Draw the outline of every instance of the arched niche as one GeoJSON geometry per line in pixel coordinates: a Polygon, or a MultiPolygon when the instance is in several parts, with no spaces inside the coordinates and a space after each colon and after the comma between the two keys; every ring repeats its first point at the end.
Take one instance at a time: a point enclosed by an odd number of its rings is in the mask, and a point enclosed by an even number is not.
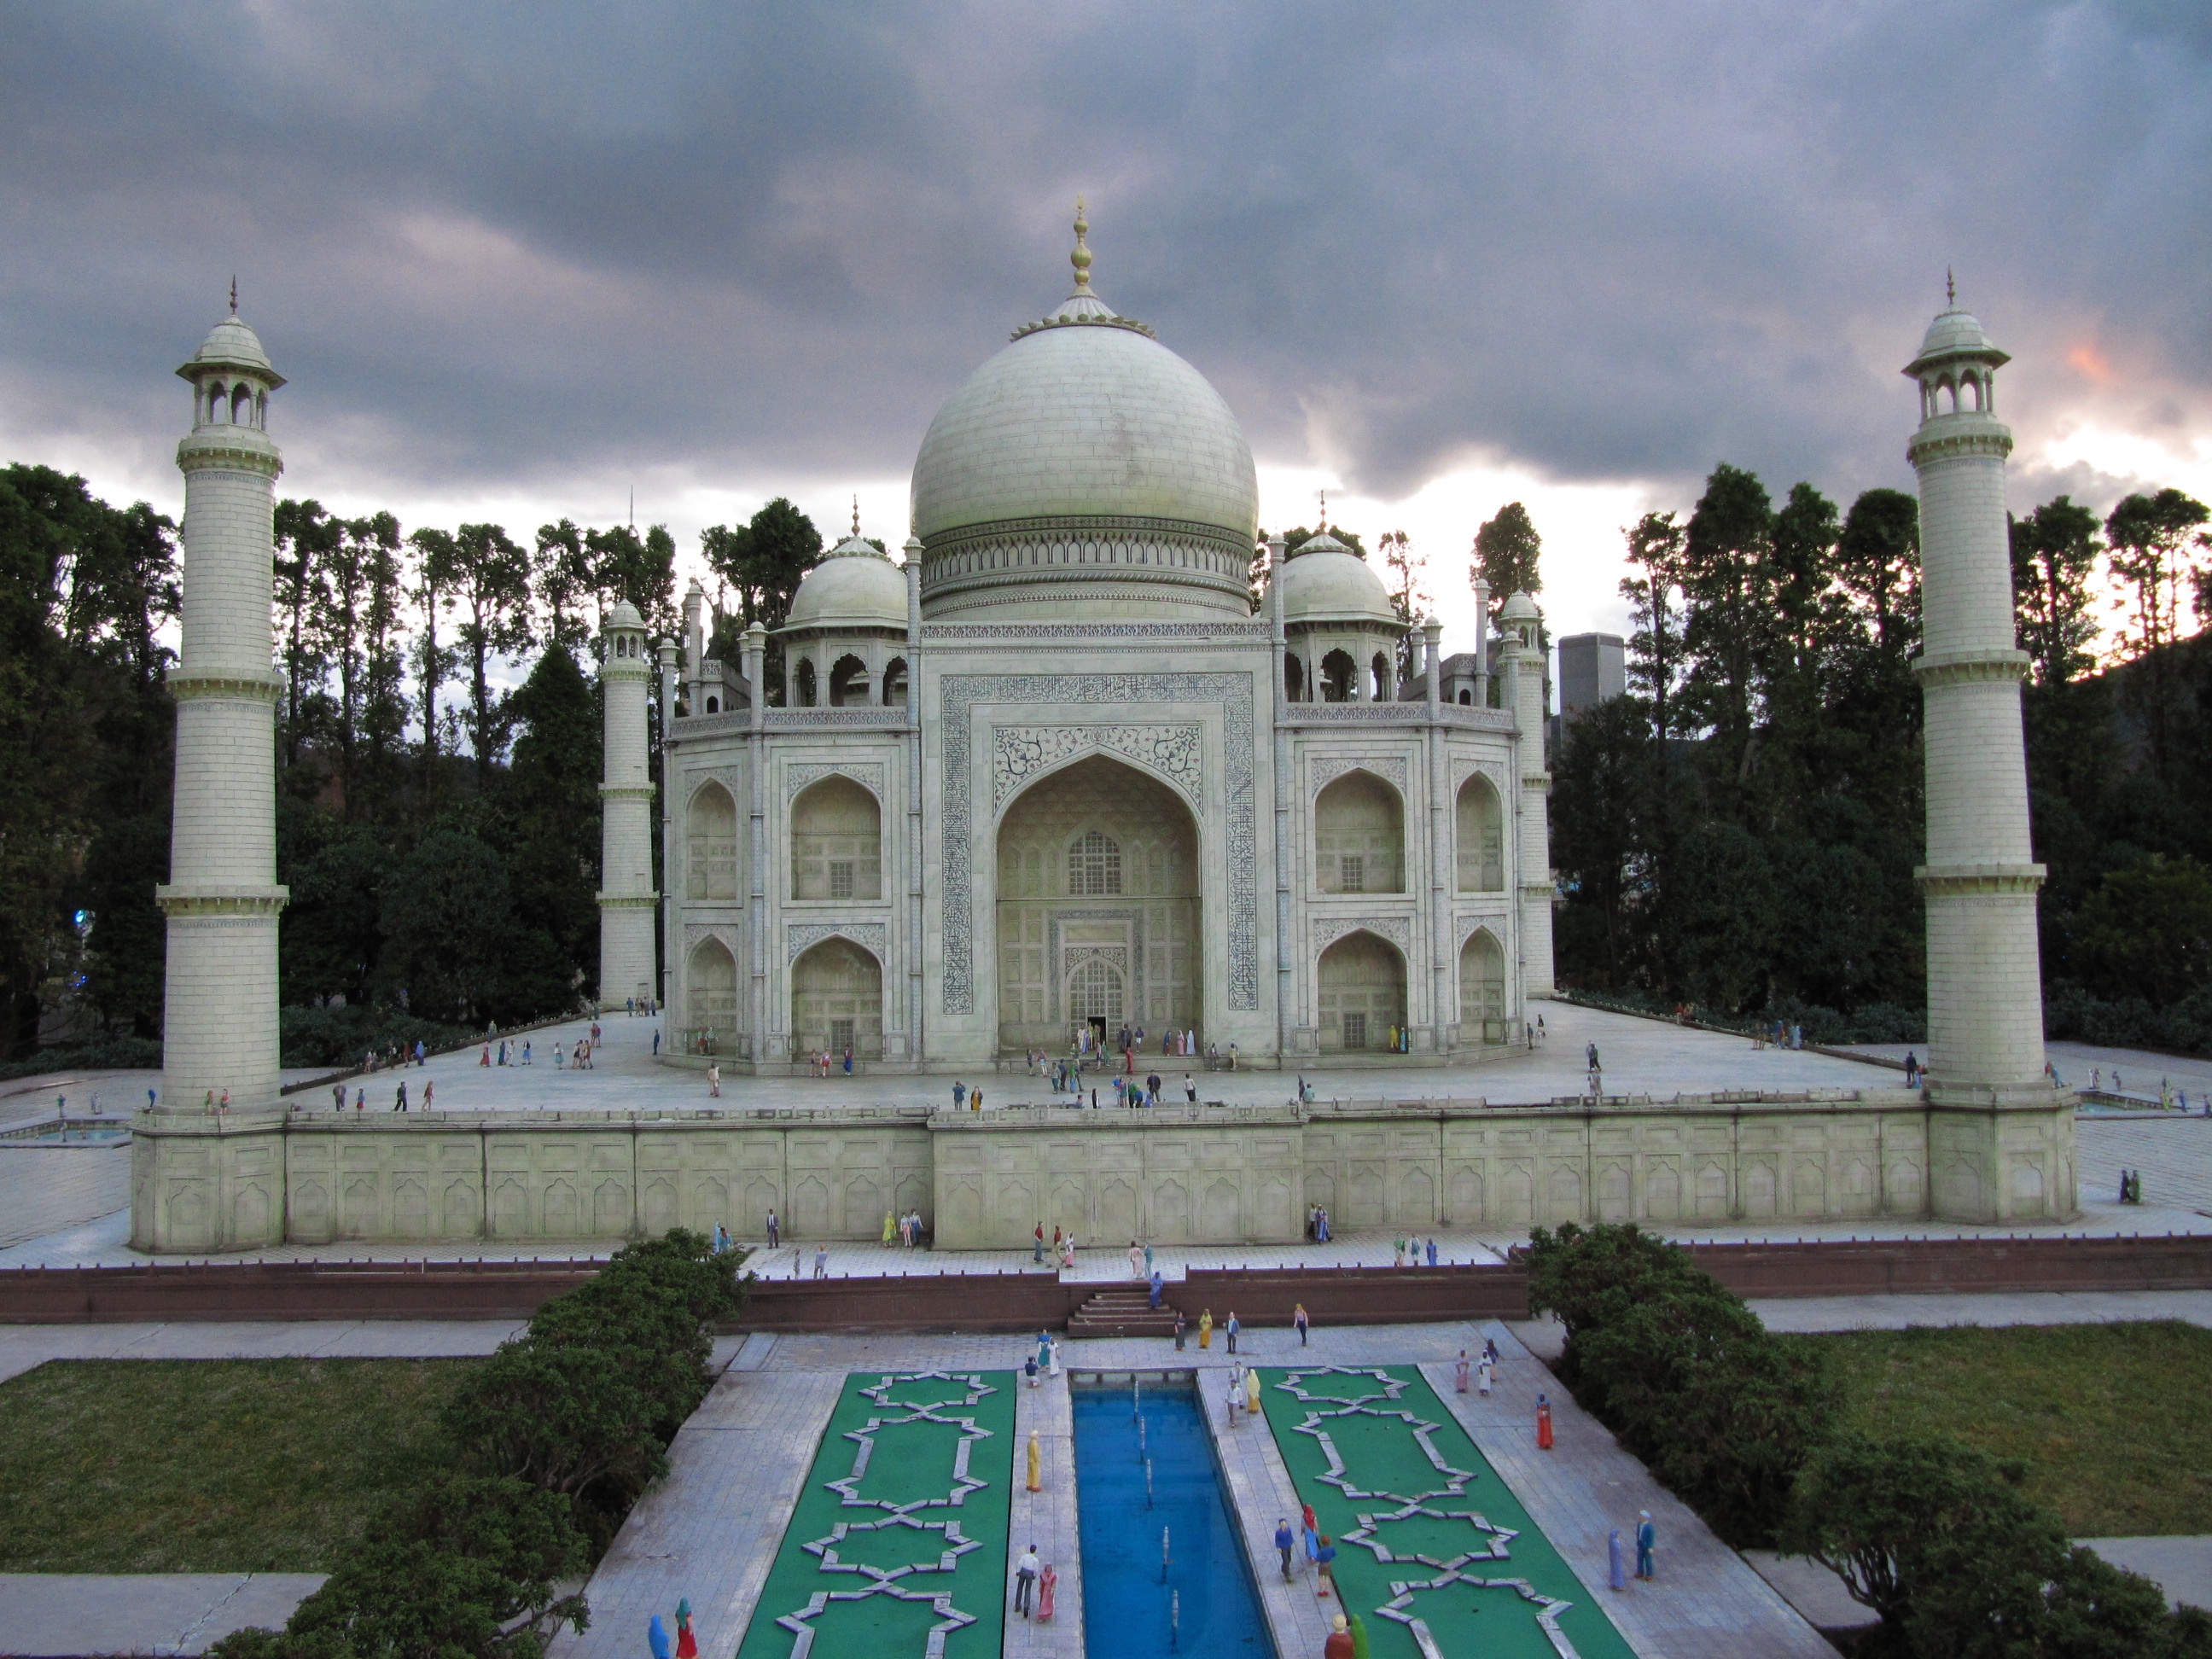
{"type": "Polygon", "coordinates": [[[795,705],[799,707],[814,707],[817,702],[817,671],[811,657],[802,657],[798,663],[794,675],[795,705]]]}
{"type": "Polygon", "coordinates": [[[860,656],[848,653],[839,658],[830,672],[828,703],[833,707],[864,707],[871,703],[872,678],[866,664],[860,656]]]}
{"type": "Polygon", "coordinates": [[[884,706],[902,708],[907,705],[908,696],[908,675],[907,664],[903,658],[894,658],[885,668],[882,679],[882,699],[884,706]]]}
{"type": "Polygon", "coordinates": [[[1120,760],[1093,753],[1036,780],[1012,801],[1000,823],[997,840],[998,1010],[1001,1051],[1066,1050],[1079,1024],[1105,1019],[1109,1041],[1125,1023],[1146,1029],[1147,1047],[1157,1054],[1161,1032],[1197,1029],[1202,1023],[1199,826],[1183,799],[1164,782],[1120,760]],[[1119,1015],[1103,1013],[1119,994],[1119,1015]]]}
{"type": "Polygon", "coordinates": [[[1403,807],[1397,792],[1382,779],[1363,769],[1355,769],[1332,781],[1321,791],[1315,805],[1316,883],[1322,892],[1397,893],[1403,890],[1403,807]]]}
{"type": "Polygon", "coordinates": [[[1328,652],[1320,662],[1319,675],[1322,699],[1324,702],[1345,702],[1356,700],[1359,672],[1358,664],[1349,653],[1340,648],[1328,652]]]}
{"type": "Polygon", "coordinates": [[[732,953],[720,940],[710,937],[700,941],[690,954],[686,970],[686,1019],[685,1053],[727,1053],[736,1028],[737,966],[732,953]]]}
{"type": "Polygon", "coordinates": [[[733,901],[737,896],[737,809],[733,798],[720,783],[708,781],[693,794],[688,812],[686,828],[686,890],[689,899],[733,901]]]}
{"type": "Polygon", "coordinates": [[[1485,774],[1470,775],[1458,791],[1455,811],[1456,890],[1464,892],[1495,892],[1505,890],[1503,803],[1495,787],[1485,774]]]}
{"type": "Polygon", "coordinates": [[[843,775],[830,775],[807,786],[793,801],[791,817],[792,890],[794,899],[875,901],[881,897],[880,807],[872,793],[843,775]]]}
{"type": "Polygon", "coordinates": [[[849,1047],[856,1060],[879,1059],[883,1051],[882,967],[872,953],[842,935],[820,940],[799,956],[791,969],[792,1027],[794,1045],[800,1056],[827,1051],[838,1061],[849,1047]]]}
{"type": "Polygon", "coordinates": [[[1395,701],[1394,664],[1389,653],[1376,652],[1369,665],[1371,679],[1370,700],[1376,702],[1395,701]]]}
{"type": "Polygon", "coordinates": [[[1394,945],[1364,928],[1340,938],[1322,952],[1318,964],[1319,1047],[1323,1053],[1389,1052],[1393,1032],[1406,1024],[1407,978],[1405,958],[1394,945]]]}
{"type": "Polygon", "coordinates": [[[1460,1039],[1463,1046],[1504,1044],[1511,1039],[1507,1012],[1505,959],[1501,942],[1486,928],[1477,928],[1461,948],[1459,969],[1460,1039]]]}

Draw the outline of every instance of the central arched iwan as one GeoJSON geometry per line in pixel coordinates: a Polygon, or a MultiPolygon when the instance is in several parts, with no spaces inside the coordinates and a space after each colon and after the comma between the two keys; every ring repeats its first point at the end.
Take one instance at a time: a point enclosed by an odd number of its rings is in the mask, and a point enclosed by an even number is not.
{"type": "Polygon", "coordinates": [[[1037,780],[1014,800],[999,826],[997,913],[999,1030],[1002,1052],[1065,1051],[1083,1024],[1113,1042],[1125,1024],[1156,1051],[1163,1032],[1197,1030],[1201,1024],[1200,839],[1195,822],[1181,796],[1161,781],[1120,761],[1094,754],[1037,780]]]}

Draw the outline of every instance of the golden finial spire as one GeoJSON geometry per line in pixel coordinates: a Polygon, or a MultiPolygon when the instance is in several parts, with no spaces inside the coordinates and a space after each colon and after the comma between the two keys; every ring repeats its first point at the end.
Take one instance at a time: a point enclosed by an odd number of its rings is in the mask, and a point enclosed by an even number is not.
{"type": "Polygon", "coordinates": [[[853,496],[852,530],[852,536],[856,538],[860,535],[860,518],[857,493],[853,496]]]}
{"type": "Polygon", "coordinates": [[[1328,530],[1326,491],[1324,488],[1319,492],[1320,507],[1318,530],[1324,534],[1328,530]]]}
{"type": "Polygon", "coordinates": [[[230,314],[234,317],[237,313],[238,307],[238,289],[236,277],[234,273],[230,284],[229,302],[230,314]]]}
{"type": "Polygon", "coordinates": [[[1084,195],[1079,194],[1073,226],[1076,240],[1071,259],[1076,277],[1075,289],[1078,294],[1089,294],[1089,270],[1093,258],[1084,240],[1088,228],[1084,195]]]}
{"type": "Polygon", "coordinates": [[[1954,271],[1950,268],[1947,268],[1947,305],[1955,308],[1956,299],[1954,271]]]}

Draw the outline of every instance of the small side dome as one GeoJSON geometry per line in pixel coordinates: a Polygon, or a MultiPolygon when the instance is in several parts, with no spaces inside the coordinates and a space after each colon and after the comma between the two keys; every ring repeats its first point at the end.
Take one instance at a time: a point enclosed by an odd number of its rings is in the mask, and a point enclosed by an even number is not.
{"type": "Polygon", "coordinates": [[[903,570],[856,533],[840,544],[803,578],[795,592],[783,631],[892,628],[903,630],[908,622],[907,580],[903,570]]]}
{"type": "Polygon", "coordinates": [[[1395,629],[1402,628],[1382,580],[1360,556],[1325,531],[1303,544],[1287,560],[1276,578],[1284,583],[1284,614],[1286,623],[1373,625],[1395,629]]]}
{"type": "Polygon", "coordinates": [[[191,360],[176,371],[182,379],[193,380],[207,370],[218,368],[249,372],[267,381],[272,388],[285,384],[283,377],[276,374],[269,356],[253,331],[234,313],[219,323],[208,335],[191,360]]]}
{"type": "Polygon", "coordinates": [[[621,600],[606,615],[603,626],[607,629],[624,629],[644,632],[646,625],[641,613],[628,600],[621,600]]]}
{"type": "Polygon", "coordinates": [[[1500,620],[1506,623],[1534,622],[1540,620],[1540,613],[1532,596],[1524,589],[1509,597],[1500,612],[1500,620]]]}

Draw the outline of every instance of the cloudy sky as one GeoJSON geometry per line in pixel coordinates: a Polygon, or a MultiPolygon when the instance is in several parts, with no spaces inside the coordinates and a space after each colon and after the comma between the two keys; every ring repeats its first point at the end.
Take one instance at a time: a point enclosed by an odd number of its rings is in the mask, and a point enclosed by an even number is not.
{"type": "Polygon", "coordinates": [[[933,411],[975,364],[1065,293],[1071,199],[1089,193],[1097,287],[1215,380],[1252,437],[1267,525],[1310,520],[1318,488],[1352,528],[1412,532],[1448,625],[1463,623],[1468,543],[1502,501],[1526,499],[1547,540],[1547,608],[1559,631],[1618,625],[1619,528],[1647,507],[1686,507],[1719,459],[1837,495],[1909,482],[1907,361],[1955,267],[1962,296],[2015,357],[1999,398],[2019,436],[2014,507],[2068,489],[2100,507],[2139,485],[2212,489],[2212,6],[2019,0],[1633,0],[1601,3],[697,5],[24,3],[0,33],[0,456],[79,470],[106,495],[181,505],[170,453],[189,406],[170,371],[221,315],[229,280],[290,385],[272,422],[289,462],[283,488],[347,513],[389,506],[410,525],[494,517],[524,536],[549,518],[668,522],[692,561],[697,530],[787,493],[831,527],[856,491],[871,533],[903,537],[908,468],[933,411]]]}

